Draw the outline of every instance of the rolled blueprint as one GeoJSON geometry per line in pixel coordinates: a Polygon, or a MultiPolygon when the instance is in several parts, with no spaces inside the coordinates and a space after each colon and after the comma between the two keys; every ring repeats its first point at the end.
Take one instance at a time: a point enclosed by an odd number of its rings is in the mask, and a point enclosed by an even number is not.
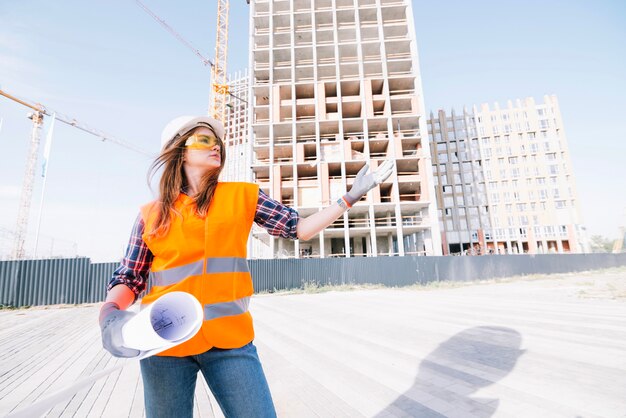
{"type": "Polygon", "coordinates": [[[192,338],[201,328],[203,320],[203,308],[194,296],[185,292],[170,292],[145,307],[124,325],[122,329],[123,345],[126,347],[141,350],[140,358],[144,358],[178,345],[192,338]]]}

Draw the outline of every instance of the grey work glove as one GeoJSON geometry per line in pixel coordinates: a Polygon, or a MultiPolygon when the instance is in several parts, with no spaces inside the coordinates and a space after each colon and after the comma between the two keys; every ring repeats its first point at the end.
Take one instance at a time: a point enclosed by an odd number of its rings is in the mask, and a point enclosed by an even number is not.
{"type": "Polygon", "coordinates": [[[131,312],[120,310],[118,305],[113,302],[107,302],[101,308],[99,321],[101,330],[102,342],[103,347],[115,357],[132,358],[140,355],[140,350],[129,348],[123,346],[122,326],[136,314],[131,312]]]}
{"type": "Polygon", "coordinates": [[[366,174],[369,168],[369,164],[366,164],[358,173],[350,191],[343,197],[347,202],[351,206],[360,200],[367,192],[375,187],[389,177],[393,171],[394,166],[394,162],[390,160],[386,160],[382,165],[380,165],[376,171],[366,174]]]}

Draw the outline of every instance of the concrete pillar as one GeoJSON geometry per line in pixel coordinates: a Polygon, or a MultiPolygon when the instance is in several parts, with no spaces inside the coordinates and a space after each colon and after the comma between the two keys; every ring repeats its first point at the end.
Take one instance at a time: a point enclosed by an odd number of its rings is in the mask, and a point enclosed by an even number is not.
{"type": "Polygon", "coordinates": [[[273,172],[274,184],[273,182],[272,193],[272,197],[276,200],[281,202],[282,196],[281,190],[282,186],[282,181],[281,177],[280,166],[278,165],[273,165],[271,168],[273,172]]]}
{"type": "Polygon", "coordinates": [[[371,80],[365,80],[364,87],[363,91],[365,107],[364,111],[367,118],[371,118],[374,117],[373,100],[372,89],[371,84],[371,80]]]}
{"type": "Polygon", "coordinates": [[[280,106],[281,102],[280,93],[280,86],[274,85],[271,92],[272,97],[271,102],[272,110],[271,115],[272,113],[272,122],[276,123],[280,121],[280,106]]]}
{"type": "MultiPolygon", "coordinates": [[[[377,257],[378,252],[377,243],[377,239],[375,223],[375,213],[373,205],[369,205],[368,212],[369,216],[370,234],[370,240],[369,244],[371,244],[370,253],[373,257],[377,257]]],[[[379,188],[374,188],[377,189],[379,188]]],[[[379,198],[380,200],[380,195],[379,198]]]]}
{"type": "Polygon", "coordinates": [[[391,140],[390,148],[394,149],[393,150],[391,155],[397,157],[395,158],[400,158],[403,156],[402,145],[402,140],[403,136],[400,132],[394,134],[391,140]]]}
{"type": "Polygon", "coordinates": [[[413,113],[422,114],[424,113],[421,108],[420,110],[419,103],[419,99],[417,96],[413,96],[412,98],[411,96],[411,109],[413,113]]]}
{"type": "MultiPolygon", "coordinates": [[[[432,168],[426,166],[426,160],[422,158],[421,157],[418,161],[418,170],[422,178],[423,177],[424,177],[427,169],[431,169],[432,168]]],[[[429,191],[428,187],[421,187],[421,183],[420,186],[420,194],[421,192],[420,200],[423,201],[429,201],[430,199],[429,191]]]]}
{"type": "MultiPolygon", "coordinates": [[[[381,198],[380,187],[375,187],[369,192],[367,197],[367,201],[375,203],[379,203],[381,202],[381,198]]],[[[378,161],[376,160],[370,160],[369,162],[370,172],[374,171],[377,169],[378,165],[378,161]]],[[[373,218],[372,221],[373,223],[373,218]]]]}
{"type": "Polygon", "coordinates": [[[322,162],[324,163],[320,163],[320,178],[322,197],[322,205],[325,206],[330,204],[329,176],[328,163],[322,162]]]}
{"type": "Polygon", "coordinates": [[[325,89],[324,82],[320,82],[316,85],[318,86],[317,91],[317,100],[316,102],[318,119],[323,120],[327,119],[326,108],[326,104],[325,89]]]}
{"type": "Polygon", "coordinates": [[[346,140],[343,141],[344,155],[345,161],[351,161],[352,159],[352,150],[350,141],[346,140]]]}
{"type": "Polygon", "coordinates": [[[304,148],[304,144],[302,143],[296,143],[296,163],[304,163],[305,161],[304,148]]]}

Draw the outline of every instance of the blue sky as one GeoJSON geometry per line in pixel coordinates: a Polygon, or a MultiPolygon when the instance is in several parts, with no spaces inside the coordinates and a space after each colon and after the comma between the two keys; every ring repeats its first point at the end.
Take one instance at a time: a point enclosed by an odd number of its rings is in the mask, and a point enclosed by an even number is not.
{"type": "MultiPolygon", "coordinates": [[[[413,1],[414,13],[426,109],[434,110],[532,96],[541,101],[544,94],[558,95],[574,168],[583,219],[590,233],[616,237],[626,206],[623,182],[626,136],[621,126],[626,83],[626,1],[465,1],[456,0],[445,2],[413,1]]],[[[130,0],[101,2],[24,0],[0,2],[0,86],[8,92],[42,104],[125,141],[156,152],[162,127],[174,116],[207,112],[209,71],[194,54],[177,41],[130,0]]],[[[145,178],[151,159],[119,147],[62,124],[57,124],[50,161],[42,222],[39,254],[86,255],[97,261],[117,260],[121,256],[139,206],[152,198],[145,178]]],[[[31,126],[25,108],[0,97],[0,117],[5,120],[0,136],[0,258],[11,248],[7,230],[14,230],[31,126]]],[[[145,0],[146,4],[211,59],[214,53],[216,3],[207,1],[174,2],[162,0],[145,0]]],[[[245,1],[231,1],[229,73],[248,66],[248,7],[245,1]]],[[[42,184],[39,176],[34,190],[27,250],[31,253],[42,184]]]]}

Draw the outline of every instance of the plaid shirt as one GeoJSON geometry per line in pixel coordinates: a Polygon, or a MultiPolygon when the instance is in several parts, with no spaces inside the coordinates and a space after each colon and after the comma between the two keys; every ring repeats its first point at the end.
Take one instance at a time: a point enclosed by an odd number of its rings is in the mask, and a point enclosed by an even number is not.
{"type": "MultiPolygon", "coordinates": [[[[140,214],[135,221],[125,255],[109,282],[107,290],[119,284],[123,284],[130,288],[135,294],[135,299],[146,287],[153,256],[142,237],[145,227],[144,222],[140,214]]],[[[255,213],[254,222],[268,231],[270,235],[297,240],[297,224],[299,220],[299,215],[297,211],[280,203],[266,195],[263,191],[259,190],[259,196],[255,213]]]]}

